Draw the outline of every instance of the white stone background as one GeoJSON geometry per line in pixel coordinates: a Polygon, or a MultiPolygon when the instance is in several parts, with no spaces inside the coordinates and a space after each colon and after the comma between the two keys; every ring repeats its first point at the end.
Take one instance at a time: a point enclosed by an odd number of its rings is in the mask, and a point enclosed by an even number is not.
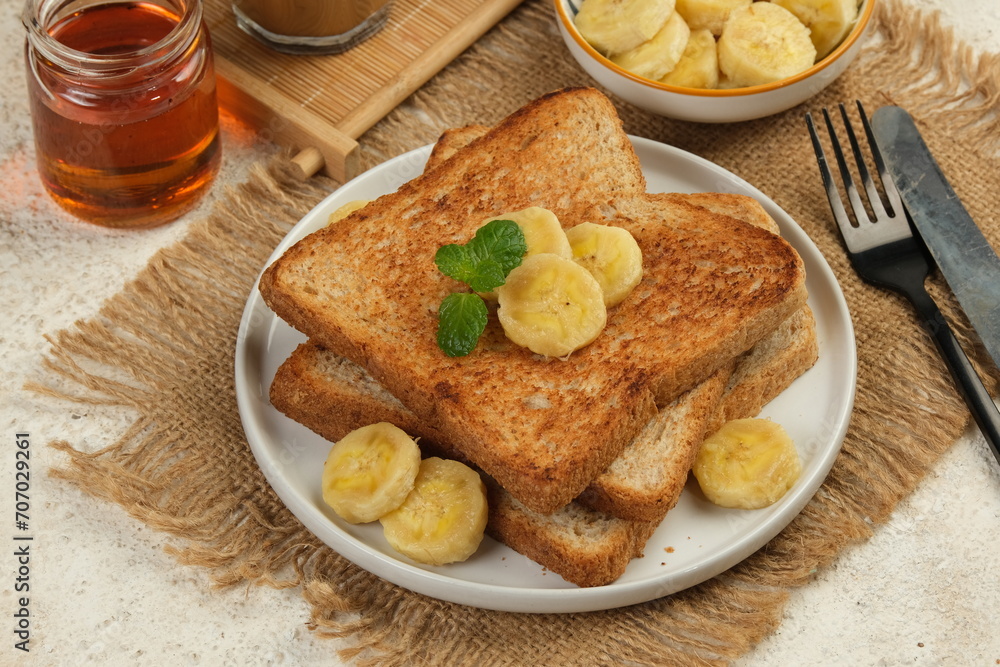
{"type": "MultiPolygon", "coordinates": [[[[36,374],[47,344],[43,338],[91,315],[144,265],[153,251],[182,237],[188,221],[203,213],[226,184],[242,181],[249,163],[273,150],[229,119],[224,119],[225,160],[219,183],[199,211],[172,225],[139,233],[104,231],[74,221],[58,210],[42,191],[35,175],[29,115],[23,82],[21,4],[15,0],[0,0],[0,68],[7,83],[0,106],[3,130],[0,134],[0,319],[0,438],[0,497],[12,506],[12,440],[16,430],[30,429],[33,443],[32,510],[35,556],[31,565],[32,652],[26,656],[12,648],[13,556],[0,556],[0,664],[77,665],[296,665],[337,664],[335,642],[315,639],[305,627],[309,612],[298,591],[259,588],[211,591],[205,571],[179,565],[162,551],[166,538],[126,515],[119,507],[90,499],[71,487],[46,478],[43,472],[60,458],[44,444],[59,437],[85,448],[95,448],[121,424],[105,411],[38,400],[20,390],[24,378],[36,374]]],[[[941,459],[932,472],[868,542],[850,548],[806,587],[793,592],[780,628],[737,664],[742,665],[1000,665],[1000,637],[995,614],[1000,597],[1000,469],[977,431],[970,431],[941,459]]],[[[914,7],[939,10],[961,38],[981,50],[998,51],[1000,4],[995,0],[912,0],[914,7]]]]}

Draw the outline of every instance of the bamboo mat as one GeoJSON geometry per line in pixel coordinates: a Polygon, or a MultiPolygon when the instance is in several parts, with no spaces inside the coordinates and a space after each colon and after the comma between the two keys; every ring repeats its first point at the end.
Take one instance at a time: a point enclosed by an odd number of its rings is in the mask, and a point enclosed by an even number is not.
{"type": "Polygon", "coordinates": [[[316,151],[320,157],[319,164],[305,169],[310,176],[318,165],[328,175],[343,182],[359,173],[357,139],[365,132],[514,8],[523,0],[393,0],[385,26],[373,36],[345,53],[329,55],[286,55],[267,48],[237,27],[230,0],[205,0],[205,22],[212,37],[221,101],[279,144],[303,153],[302,165],[312,164],[305,152],[316,151]]]}
{"type": "MultiPolygon", "coordinates": [[[[261,168],[178,244],[163,251],[95,317],[55,336],[45,375],[33,388],[77,401],[116,406],[138,416],[133,425],[96,453],[83,453],[67,442],[54,443],[68,458],[56,475],[97,498],[117,503],[146,524],[176,536],[186,546],[172,551],[181,562],[207,568],[220,585],[256,584],[298,588],[313,609],[309,623],[318,635],[348,638],[342,658],[362,664],[547,664],[722,664],[742,655],[779,625],[789,590],[806,585],[847,546],[869,537],[962,432],[970,418],[929,338],[921,332],[911,308],[897,296],[862,284],[851,270],[831,220],[802,118],[804,112],[859,98],[870,111],[887,102],[901,105],[915,115],[932,149],[991,243],[1000,248],[1000,197],[993,182],[1000,167],[1000,57],[976,57],[930,17],[888,0],[877,10],[873,42],[842,78],[808,104],[770,118],[727,126],[703,126],[657,118],[617,101],[628,132],[663,141],[707,158],[757,186],[799,222],[829,260],[848,300],[857,334],[860,369],[855,413],[839,459],[818,494],[784,531],[751,558],[708,582],[665,598],[622,609],[591,613],[538,615],[492,612],[434,600],[397,588],[351,565],[305,530],[269,489],[244,440],[235,404],[232,361],[241,309],[264,260],[290,226],[336,184],[321,177],[301,183],[283,163],[261,168]]],[[[534,97],[561,86],[590,84],[559,42],[550,6],[540,0],[528,0],[359,139],[362,167],[434,141],[445,128],[472,123],[492,124],[534,97]]],[[[948,292],[936,281],[932,287],[965,342],[975,343],[948,292]]],[[[995,393],[1000,373],[975,349],[995,393]]]]}

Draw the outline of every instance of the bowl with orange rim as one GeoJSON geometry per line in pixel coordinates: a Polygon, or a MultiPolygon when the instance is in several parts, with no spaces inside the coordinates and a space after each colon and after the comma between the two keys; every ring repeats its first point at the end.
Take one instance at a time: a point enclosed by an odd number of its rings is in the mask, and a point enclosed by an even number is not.
{"type": "Polygon", "coordinates": [[[611,93],[636,106],[659,115],[693,122],[724,123],[747,121],[779,113],[802,103],[832,83],[856,59],[870,26],[876,0],[862,0],[853,18],[839,14],[840,27],[834,30],[836,21],[811,29],[803,22],[806,39],[815,43],[812,64],[807,60],[808,45],[802,45],[802,29],[789,25],[786,7],[763,7],[759,5],[784,5],[801,15],[795,6],[818,4],[807,0],[753,0],[748,10],[736,9],[720,29],[717,15],[714,23],[692,14],[686,22],[678,9],[700,4],[694,0],[554,0],[559,30],[569,51],[588,75],[611,93]],[[699,37],[703,46],[714,37],[718,82],[711,82],[699,73],[692,79],[685,68],[705,69],[704,51],[697,53],[696,41],[699,37]],[[770,63],[767,54],[794,42],[793,74],[783,59],[779,64],[770,63]],[[621,33],[620,26],[644,25],[645,35],[621,33]],[[605,15],[599,12],[630,11],[637,21],[628,21],[629,16],[609,15],[607,24],[601,23],[605,15]],[[661,2],[660,8],[650,13],[651,2],[661,2]],[[665,24],[662,19],[664,6],[670,9],[665,24]],[[680,58],[697,59],[699,63],[680,62],[680,58]],[[584,8],[585,1],[593,4],[591,8],[584,8]],[[760,43],[752,43],[760,35],[760,43]]]}

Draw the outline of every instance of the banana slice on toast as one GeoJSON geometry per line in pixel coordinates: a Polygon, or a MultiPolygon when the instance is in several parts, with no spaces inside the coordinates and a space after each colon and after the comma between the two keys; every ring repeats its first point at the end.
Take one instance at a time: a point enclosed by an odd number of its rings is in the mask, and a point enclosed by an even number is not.
{"type": "Polygon", "coordinates": [[[328,225],[339,221],[345,218],[353,212],[362,208],[368,204],[371,200],[352,200],[339,207],[328,216],[328,225]]]}
{"type": "Polygon", "coordinates": [[[573,259],[590,272],[602,288],[605,306],[609,308],[621,302],[642,279],[642,252],[634,238],[625,228],[585,222],[568,229],[566,234],[573,252],[573,259]]]}
{"type": "Polygon", "coordinates": [[[325,462],[322,477],[322,493],[324,501],[343,519],[354,524],[373,521],[401,505],[412,488],[420,465],[420,451],[415,441],[401,429],[385,421],[354,430],[332,446],[325,462]]]}
{"type": "Polygon", "coordinates": [[[434,565],[442,565],[466,560],[477,550],[483,538],[488,516],[486,488],[478,473],[458,461],[430,457],[422,461],[412,489],[401,505],[380,519],[386,539],[394,549],[418,562],[434,565]]]}
{"type": "Polygon", "coordinates": [[[505,283],[497,290],[499,305],[497,313],[506,335],[511,341],[543,356],[563,357],[593,341],[606,325],[607,311],[601,286],[588,270],[572,260],[552,254],[544,253],[524,258],[521,265],[511,271],[505,283]]]}
{"type": "MultiPolygon", "coordinates": [[[[525,209],[506,213],[484,220],[484,225],[491,221],[500,219],[513,221],[520,227],[524,235],[527,249],[524,257],[544,253],[554,254],[569,259],[573,256],[569,242],[556,215],[550,210],[539,207],[530,207],[525,209]]],[[[486,299],[496,300],[497,296],[495,292],[480,292],[480,296],[486,299]]]]}
{"type": "Polygon", "coordinates": [[[715,504],[728,508],[757,509],[769,506],[781,498],[794,485],[801,473],[801,462],[793,441],[780,425],[767,419],[753,418],[729,421],[703,442],[693,466],[692,471],[706,497],[715,504]]]}

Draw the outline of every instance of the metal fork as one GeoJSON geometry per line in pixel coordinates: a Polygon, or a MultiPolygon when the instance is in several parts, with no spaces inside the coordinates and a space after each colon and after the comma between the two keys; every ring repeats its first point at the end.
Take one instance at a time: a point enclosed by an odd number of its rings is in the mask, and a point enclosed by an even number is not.
{"type": "Polygon", "coordinates": [[[857,102],[861,120],[888,205],[884,205],[876,185],[865,163],[865,159],[844,105],[838,105],[846,132],[874,220],[870,218],[851,174],[829,113],[822,111],[833,150],[857,225],[852,224],[831,171],[811,114],[806,113],[806,120],[828,198],[852,265],[861,278],[875,285],[896,291],[906,296],[916,309],[922,325],[932,336],[977,424],[1000,463],[1000,413],[935,303],[925,290],[924,283],[932,268],[931,260],[922,240],[915,235],[900,198],[887,172],[862,105],[857,102]]]}

